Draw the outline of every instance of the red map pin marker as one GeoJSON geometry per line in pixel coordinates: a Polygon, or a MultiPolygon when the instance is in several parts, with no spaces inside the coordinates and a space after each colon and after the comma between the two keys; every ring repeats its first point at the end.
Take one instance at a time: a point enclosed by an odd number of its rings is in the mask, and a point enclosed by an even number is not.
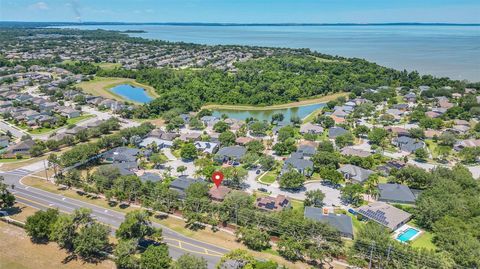
{"type": "Polygon", "coordinates": [[[219,171],[217,171],[212,174],[212,179],[216,186],[218,188],[222,181],[223,181],[224,177],[223,173],[219,171]]]}

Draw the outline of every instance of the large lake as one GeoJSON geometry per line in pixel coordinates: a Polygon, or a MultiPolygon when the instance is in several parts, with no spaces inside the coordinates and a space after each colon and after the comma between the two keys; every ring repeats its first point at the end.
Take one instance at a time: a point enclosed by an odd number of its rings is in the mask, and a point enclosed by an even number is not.
{"type": "Polygon", "coordinates": [[[325,106],[325,103],[321,103],[317,104],[314,104],[302,106],[283,109],[263,110],[244,110],[246,111],[238,110],[229,110],[225,109],[213,110],[213,116],[219,117],[223,114],[229,115],[227,117],[241,120],[245,120],[247,118],[252,117],[259,120],[265,120],[270,121],[273,114],[280,113],[284,114],[284,121],[290,121],[291,117],[295,115],[302,119],[306,117],[310,114],[316,110],[325,106]]]}
{"type": "Polygon", "coordinates": [[[480,81],[480,26],[426,26],[422,25],[412,26],[187,26],[153,25],[91,25],[89,26],[78,26],[74,28],[87,29],[132,30],[143,30],[147,33],[133,33],[129,35],[147,38],[172,41],[180,41],[212,45],[219,44],[233,44],[301,48],[309,48],[323,53],[343,56],[364,58],[382,65],[400,70],[417,70],[423,74],[431,74],[437,76],[445,76],[455,79],[466,79],[472,81],[480,81]]]}
{"type": "Polygon", "coordinates": [[[154,99],[148,95],[145,89],[139,87],[135,87],[131,85],[127,84],[122,84],[114,87],[110,89],[110,91],[130,101],[140,103],[147,103],[149,102],[154,99]]]}

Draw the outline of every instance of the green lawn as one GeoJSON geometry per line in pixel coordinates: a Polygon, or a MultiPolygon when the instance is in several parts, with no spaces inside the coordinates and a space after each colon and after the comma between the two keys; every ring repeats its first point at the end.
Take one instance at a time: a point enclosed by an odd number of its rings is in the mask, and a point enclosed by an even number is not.
{"type": "Polygon", "coordinates": [[[57,129],[58,128],[49,128],[42,127],[34,129],[28,132],[31,134],[43,134],[51,132],[57,129]]]}
{"type": "Polygon", "coordinates": [[[76,124],[79,122],[95,117],[95,115],[91,114],[85,114],[75,118],[71,118],[67,120],[67,125],[76,124]]]}
{"type": "MultiPolygon", "coordinates": [[[[429,249],[430,250],[435,250],[436,248],[432,241],[433,237],[433,233],[426,231],[422,229],[422,234],[411,242],[410,243],[412,247],[429,249]]],[[[413,220],[407,223],[413,227],[420,229],[416,223],[415,220],[413,220]]]]}
{"type": "Polygon", "coordinates": [[[292,199],[290,199],[290,200],[292,207],[293,210],[298,211],[303,213],[304,211],[304,205],[303,201],[292,199]]]}
{"type": "Polygon", "coordinates": [[[279,174],[280,173],[276,170],[270,170],[264,175],[260,178],[259,177],[258,181],[266,184],[271,184],[275,181],[279,174]]]}
{"type": "Polygon", "coordinates": [[[366,222],[363,222],[357,219],[357,217],[349,212],[347,212],[346,215],[350,216],[352,218],[352,222],[353,226],[354,235],[356,235],[360,229],[364,226],[366,222]]]}
{"type": "Polygon", "coordinates": [[[95,65],[101,68],[101,69],[110,70],[121,67],[121,64],[119,63],[113,63],[103,62],[101,63],[97,63],[93,64],[95,65]]]}
{"type": "Polygon", "coordinates": [[[67,124],[63,126],[55,128],[47,128],[43,127],[34,129],[28,133],[35,134],[44,134],[55,131],[56,130],[60,128],[64,127],[68,125],[75,124],[82,121],[96,116],[91,114],[90,114],[86,114],[75,118],[67,119],[67,124]]]}

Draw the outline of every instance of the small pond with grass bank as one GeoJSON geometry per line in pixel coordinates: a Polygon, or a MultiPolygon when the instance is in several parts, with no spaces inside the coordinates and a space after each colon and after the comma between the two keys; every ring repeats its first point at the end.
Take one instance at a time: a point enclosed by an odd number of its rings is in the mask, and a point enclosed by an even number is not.
{"type": "Polygon", "coordinates": [[[291,117],[295,115],[302,119],[306,118],[310,114],[326,105],[326,103],[318,103],[316,104],[312,104],[294,107],[288,108],[277,109],[261,110],[244,110],[222,109],[213,109],[213,115],[220,118],[222,114],[226,114],[230,118],[242,120],[252,117],[261,121],[264,120],[270,121],[273,114],[280,113],[284,115],[284,121],[290,121],[291,117]]]}
{"type": "Polygon", "coordinates": [[[148,103],[154,99],[150,96],[144,88],[136,87],[129,84],[120,84],[110,89],[111,92],[120,96],[128,101],[130,101],[138,103],[148,103]]]}

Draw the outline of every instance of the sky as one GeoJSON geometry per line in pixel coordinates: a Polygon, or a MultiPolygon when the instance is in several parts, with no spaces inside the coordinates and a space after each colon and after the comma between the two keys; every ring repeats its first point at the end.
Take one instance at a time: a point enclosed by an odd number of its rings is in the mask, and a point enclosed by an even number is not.
{"type": "Polygon", "coordinates": [[[81,21],[114,22],[196,22],[251,23],[371,23],[394,22],[432,22],[455,23],[480,23],[480,0],[40,0],[0,0],[0,21],[76,22],[81,21]]]}

